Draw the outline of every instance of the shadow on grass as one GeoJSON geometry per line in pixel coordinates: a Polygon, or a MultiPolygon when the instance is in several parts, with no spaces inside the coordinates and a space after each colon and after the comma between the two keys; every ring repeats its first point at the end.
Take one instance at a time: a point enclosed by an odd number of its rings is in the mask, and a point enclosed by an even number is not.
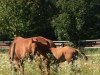
{"type": "Polygon", "coordinates": [[[8,53],[8,49],[0,49],[0,53],[8,53]]]}

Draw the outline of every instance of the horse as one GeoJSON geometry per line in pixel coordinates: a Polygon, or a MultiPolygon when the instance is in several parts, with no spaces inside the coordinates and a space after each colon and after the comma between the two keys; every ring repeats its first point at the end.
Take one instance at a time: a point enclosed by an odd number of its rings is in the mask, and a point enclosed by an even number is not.
{"type": "MultiPolygon", "coordinates": [[[[54,47],[55,49],[56,45],[53,43],[54,42],[50,40],[41,36],[36,36],[38,37],[25,38],[21,37],[17,37],[15,38],[10,46],[9,51],[9,59],[11,64],[15,66],[14,67],[15,71],[19,72],[20,74],[24,75],[24,66],[23,61],[24,63],[25,58],[29,58],[31,62],[33,60],[33,56],[38,55],[36,56],[40,57],[41,62],[44,62],[45,64],[45,69],[46,67],[45,71],[45,75],[49,75],[50,71],[49,73],[50,69],[50,65],[49,67],[50,63],[50,62],[48,58],[48,54],[50,53],[51,54],[50,48],[54,47]]],[[[42,70],[43,70],[41,65],[39,65],[39,66],[42,72],[42,70]]]]}
{"type": "Polygon", "coordinates": [[[73,61],[78,59],[78,53],[79,53],[83,56],[85,60],[88,60],[87,56],[82,52],[79,50],[79,49],[68,46],[64,46],[64,47],[50,48],[51,51],[55,58],[54,61],[55,59],[55,63],[53,64],[56,64],[55,68],[56,68],[55,72],[59,71],[58,70],[57,68],[59,67],[59,63],[62,62],[67,61],[68,64],[71,64],[69,63],[73,64],[73,61]]]}
{"type": "Polygon", "coordinates": [[[16,37],[15,37],[9,48],[9,58],[10,62],[14,67],[14,71],[18,72],[19,74],[24,75],[24,66],[23,61],[24,61],[26,57],[30,57],[30,55],[33,56],[35,52],[36,46],[34,39],[30,38],[16,37]]]}
{"type": "Polygon", "coordinates": [[[42,75],[49,75],[50,73],[50,63],[49,56],[52,55],[51,50],[50,52],[50,48],[56,48],[56,46],[52,40],[46,38],[41,36],[36,36],[38,37],[33,37],[34,40],[36,40],[37,49],[36,47],[37,54],[40,58],[41,62],[44,63],[44,64],[45,71],[43,71],[44,69],[42,67],[44,66],[40,64],[39,66],[42,72],[43,72],[45,73],[42,75]]]}

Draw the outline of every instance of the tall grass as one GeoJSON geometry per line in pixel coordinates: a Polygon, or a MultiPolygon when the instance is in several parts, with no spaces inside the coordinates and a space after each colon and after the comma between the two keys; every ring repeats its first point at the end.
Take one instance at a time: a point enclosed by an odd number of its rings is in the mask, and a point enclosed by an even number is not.
{"type": "MultiPolygon", "coordinates": [[[[79,58],[76,62],[75,60],[74,66],[73,66],[69,64],[67,64],[67,62],[60,63],[60,65],[58,69],[58,73],[56,74],[61,75],[100,75],[100,56],[88,56],[89,60],[87,61],[83,60],[85,59],[79,58]]],[[[6,52],[0,52],[0,75],[11,75],[10,65],[8,57],[8,53],[6,52]]],[[[34,61],[30,64],[26,62],[28,61],[25,61],[25,75],[41,75],[41,72],[38,66],[39,62],[38,61],[36,62],[34,61]]],[[[87,54],[92,55],[95,53],[96,55],[96,53],[100,54],[100,50],[96,49],[98,50],[93,49],[95,50],[90,50],[86,52],[87,54]]],[[[53,73],[53,69],[51,65],[51,75],[53,75],[54,71],[53,73]]]]}

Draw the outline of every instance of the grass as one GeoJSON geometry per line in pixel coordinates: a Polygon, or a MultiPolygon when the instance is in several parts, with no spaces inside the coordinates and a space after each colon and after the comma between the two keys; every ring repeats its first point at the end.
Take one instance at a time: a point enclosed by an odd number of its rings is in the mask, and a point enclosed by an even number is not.
{"type": "MultiPolygon", "coordinates": [[[[100,56],[91,56],[87,57],[90,59],[87,61],[86,61],[81,58],[79,58],[76,62],[75,60],[74,66],[72,66],[68,64],[67,63],[67,62],[60,63],[60,65],[58,71],[58,75],[100,75],[100,56]]],[[[10,65],[8,57],[8,55],[7,51],[4,51],[0,52],[0,75],[11,75],[10,65]]],[[[41,75],[41,73],[40,69],[39,69],[37,64],[39,64],[38,60],[37,62],[34,61],[30,64],[26,62],[25,63],[25,75],[41,75]]],[[[100,54],[100,50],[98,49],[92,49],[94,50],[90,50],[86,51],[86,54],[92,55],[98,53],[96,54],[100,54]]],[[[53,75],[53,70],[51,65],[51,75],[53,75]]]]}

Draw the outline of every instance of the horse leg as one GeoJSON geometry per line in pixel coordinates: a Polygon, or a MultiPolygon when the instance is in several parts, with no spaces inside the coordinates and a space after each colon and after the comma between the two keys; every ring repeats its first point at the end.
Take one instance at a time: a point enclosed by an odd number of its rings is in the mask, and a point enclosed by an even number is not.
{"type": "Polygon", "coordinates": [[[40,67],[42,73],[40,74],[46,75],[50,75],[50,61],[49,63],[48,59],[41,55],[40,58],[41,61],[39,62],[41,62],[40,67]]]}
{"type": "Polygon", "coordinates": [[[13,62],[11,65],[11,69],[12,75],[16,75],[16,72],[17,70],[13,62]]]}
{"type": "Polygon", "coordinates": [[[48,59],[44,59],[44,60],[45,65],[44,63],[45,70],[45,75],[50,75],[50,63],[48,59]]]}
{"type": "Polygon", "coordinates": [[[47,73],[48,71],[47,75],[50,75],[50,62],[48,60],[47,67],[47,73]]]}
{"type": "Polygon", "coordinates": [[[12,63],[11,69],[12,71],[12,75],[17,75],[17,73],[18,73],[20,68],[18,62],[19,64],[18,60],[14,60],[12,63]]]}
{"type": "Polygon", "coordinates": [[[53,66],[54,70],[54,75],[56,75],[58,72],[59,63],[55,62],[53,66]]]}
{"type": "Polygon", "coordinates": [[[37,54],[37,61],[39,61],[39,68],[41,71],[41,75],[44,75],[43,72],[44,71],[43,66],[43,58],[42,60],[41,55],[38,56],[37,54]]]}
{"type": "Polygon", "coordinates": [[[19,64],[20,68],[20,75],[24,75],[24,66],[23,59],[21,59],[19,64]]]}
{"type": "Polygon", "coordinates": [[[20,71],[21,75],[24,75],[24,64],[21,64],[20,67],[20,71]]]}

